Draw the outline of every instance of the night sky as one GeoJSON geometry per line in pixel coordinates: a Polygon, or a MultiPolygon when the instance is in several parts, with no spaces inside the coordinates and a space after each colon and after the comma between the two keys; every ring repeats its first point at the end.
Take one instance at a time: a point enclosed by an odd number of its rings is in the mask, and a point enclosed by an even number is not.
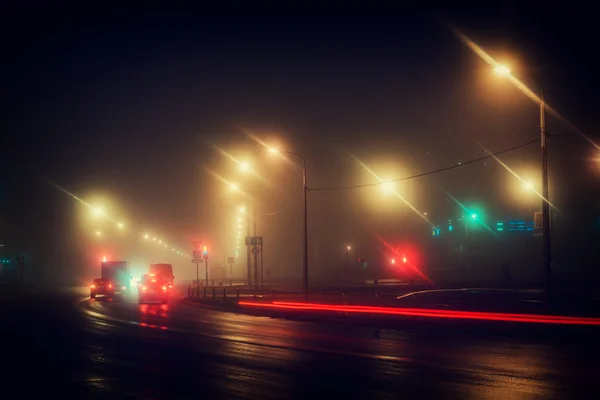
{"type": "MultiPolygon", "coordinates": [[[[425,172],[484,156],[484,147],[494,152],[539,138],[538,107],[513,87],[493,76],[489,67],[459,41],[447,24],[458,28],[498,60],[508,62],[516,76],[530,78],[543,89],[548,103],[577,128],[599,142],[596,107],[600,104],[594,11],[580,7],[552,9],[545,3],[501,2],[493,8],[422,9],[399,7],[231,7],[227,10],[178,8],[164,4],[140,7],[83,9],[55,7],[7,10],[4,25],[4,82],[9,106],[2,140],[1,239],[13,249],[26,250],[44,258],[90,262],[85,253],[92,247],[77,202],[44,180],[49,180],[85,199],[106,197],[136,232],[159,232],[172,245],[190,252],[192,239],[208,242],[219,259],[232,253],[235,209],[246,200],[233,194],[209,170],[239,183],[257,199],[258,230],[266,237],[265,262],[298,272],[301,264],[301,170],[268,158],[261,146],[250,139],[248,133],[306,156],[311,190],[377,182],[353,159],[352,154],[387,180],[425,172]],[[251,160],[264,180],[246,181],[235,172],[235,164],[216,150],[216,145],[239,159],[251,160]]],[[[383,198],[378,188],[309,192],[312,264],[335,262],[345,242],[362,243],[400,223],[428,233],[431,228],[398,201],[383,198]]],[[[494,159],[398,184],[408,200],[438,224],[457,213],[446,192],[464,201],[485,204],[486,213],[495,218],[531,217],[529,210],[510,196],[511,177],[494,159]]],[[[599,152],[579,136],[550,139],[551,199],[563,213],[560,229],[565,232],[591,232],[599,215],[599,152]]],[[[503,162],[539,181],[539,143],[500,156],[503,162]]],[[[552,134],[572,133],[574,128],[548,116],[548,131],[552,134]]]]}

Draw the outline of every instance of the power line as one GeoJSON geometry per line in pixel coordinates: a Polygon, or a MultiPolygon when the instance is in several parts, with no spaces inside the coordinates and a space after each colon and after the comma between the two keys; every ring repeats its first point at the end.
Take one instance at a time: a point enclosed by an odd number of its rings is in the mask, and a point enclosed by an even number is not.
{"type": "Polygon", "coordinates": [[[299,197],[292,202],[292,203],[285,207],[277,211],[265,214],[263,215],[268,216],[273,216],[281,213],[292,207],[294,205],[299,201],[299,197]]]}
{"type": "Polygon", "coordinates": [[[434,170],[410,176],[387,181],[367,184],[343,186],[316,188],[309,188],[310,191],[323,191],[344,190],[368,187],[377,186],[387,183],[396,182],[413,179],[439,173],[458,168],[481,161],[515,150],[519,149],[540,141],[540,139],[537,139],[509,148],[481,157],[457,164],[434,170]]]}

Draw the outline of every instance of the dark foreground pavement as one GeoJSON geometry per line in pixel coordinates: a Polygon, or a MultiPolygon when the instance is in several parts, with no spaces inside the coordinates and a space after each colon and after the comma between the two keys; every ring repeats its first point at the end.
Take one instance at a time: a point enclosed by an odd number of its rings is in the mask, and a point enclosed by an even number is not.
{"type": "MultiPolygon", "coordinates": [[[[34,293],[0,298],[2,350],[2,391],[23,398],[38,395],[72,398],[196,398],[200,397],[269,399],[316,398],[459,398],[470,399],[493,398],[596,398],[600,393],[597,383],[599,354],[598,331],[582,331],[565,327],[554,336],[549,326],[544,334],[490,335],[472,332],[466,328],[448,329],[448,324],[428,323],[426,330],[415,327],[391,330],[347,324],[276,319],[216,311],[175,301],[168,305],[139,305],[132,300],[90,301],[83,290],[69,290],[58,293],[34,293]]],[[[488,332],[495,330],[493,323],[486,323],[488,332]]]]}

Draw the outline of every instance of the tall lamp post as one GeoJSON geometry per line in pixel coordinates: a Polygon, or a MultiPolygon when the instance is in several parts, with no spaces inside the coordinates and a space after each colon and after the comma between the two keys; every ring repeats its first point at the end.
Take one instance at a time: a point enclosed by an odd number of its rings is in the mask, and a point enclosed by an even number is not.
{"type": "Polygon", "coordinates": [[[307,176],[306,161],[305,157],[298,153],[289,151],[283,151],[273,148],[269,148],[270,153],[277,153],[281,152],[299,157],[302,161],[302,176],[303,198],[303,235],[304,254],[303,259],[303,290],[306,300],[308,297],[308,236],[307,213],[307,194],[308,190],[307,185],[307,176]]]}
{"type": "MultiPolygon", "coordinates": [[[[542,161],[542,224],[543,258],[545,274],[546,295],[550,296],[552,288],[552,264],[551,243],[550,220],[549,198],[548,171],[547,146],[546,120],[545,115],[545,102],[543,92],[540,88],[539,102],[540,134],[541,143],[542,161]]],[[[508,67],[502,65],[498,65],[493,69],[497,74],[503,76],[520,83],[512,74],[508,67]]]]}

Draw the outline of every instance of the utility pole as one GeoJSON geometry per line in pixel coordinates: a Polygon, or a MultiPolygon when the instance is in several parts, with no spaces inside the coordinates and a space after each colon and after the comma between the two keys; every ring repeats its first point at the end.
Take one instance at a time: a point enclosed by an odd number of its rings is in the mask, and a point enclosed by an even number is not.
{"type": "Polygon", "coordinates": [[[305,300],[308,300],[308,236],[307,213],[307,191],[308,193],[307,180],[306,161],[302,156],[303,162],[303,188],[304,210],[304,253],[303,272],[304,288],[305,300]]]}
{"type": "Polygon", "coordinates": [[[547,140],[545,116],[545,104],[543,91],[540,91],[540,127],[542,158],[542,198],[543,242],[543,258],[545,273],[545,279],[546,293],[549,301],[551,297],[552,287],[552,269],[551,246],[550,221],[549,196],[548,179],[547,140]]]}

